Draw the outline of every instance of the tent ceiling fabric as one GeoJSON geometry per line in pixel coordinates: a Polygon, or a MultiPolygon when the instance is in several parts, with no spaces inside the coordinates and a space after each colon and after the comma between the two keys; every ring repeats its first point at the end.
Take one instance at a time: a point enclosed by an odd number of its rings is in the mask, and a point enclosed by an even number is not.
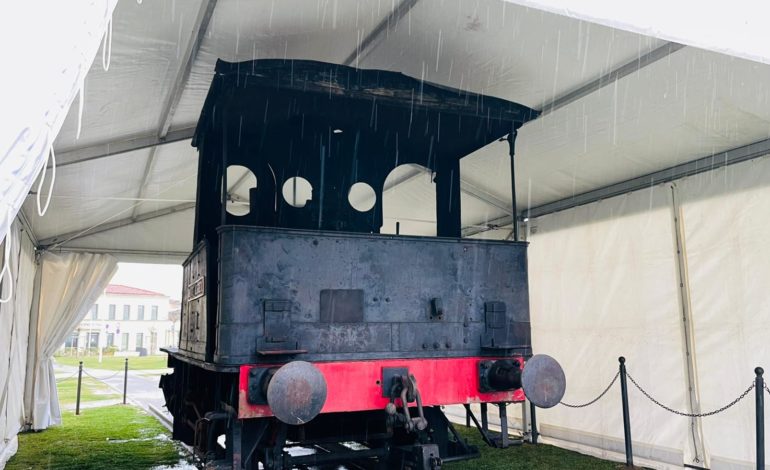
{"type": "MultiPolygon", "coordinates": [[[[300,0],[277,2],[217,1],[171,121],[171,131],[194,127],[210,83],[216,58],[238,61],[260,58],[312,59],[340,63],[350,57],[354,66],[400,71],[415,78],[517,101],[539,109],[664,45],[665,41],[497,0],[410,0],[398,20],[391,9],[399,2],[345,0],[313,3],[313,9],[300,0]],[[387,27],[378,35],[372,35],[384,20],[387,27]]],[[[517,199],[520,211],[769,137],[770,66],[687,46],[539,118],[521,128],[517,141],[517,199]]],[[[150,150],[144,149],[70,165],[60,169],[51,210],[45,218],[30,217],[37,238],[45,239],[89,228],[103,221],[111,222],[187,204],[185,211],[66,242],[63,247],[189,253],[191,240],[197,160],[195,151],[186,140],[157,147],[141,201],[137,200],[150,150]]],[[[59,152],[137,136],[156,136],[175,75],[194,32],[195,19],[204,3],[196,2],[120,2],[114,13],[112,65],[107,73],[95,64],[87,78],[82,136],[74,141],[76,116],[71,112],[56,143],[59,152]]],[[[492,143],[462,161],[464,183],[482,189],[492,200],[510,204],[507,148],[504,143],[492,143]]],[[[395,211],[435,203],[424,188],[411,181],[386,195],[395,211]]],[[[500,208],[465,193],[463,223],[470,227],[507,214],[500,208]]],[[[29,199],[24,210],[29,217],[34,211],[29,199]]],[[[505,229],[484,236],[507,236],[505,229]]],[[[242,187],[235,192],[241,198],[249,193],[242,187]]]]}

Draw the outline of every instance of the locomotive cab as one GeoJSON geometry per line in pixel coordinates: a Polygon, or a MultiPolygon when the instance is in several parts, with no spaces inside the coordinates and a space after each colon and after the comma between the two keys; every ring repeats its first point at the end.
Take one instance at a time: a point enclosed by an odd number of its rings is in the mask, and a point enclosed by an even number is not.
{"type": "MultiPolygon", "coordinates": [[[[179,348],[167,351],[172,372],[160,382],[174,420],[174,437],[188,443],[205,459],[223,461],[237,469],[285,469],[313,465],[351,462],[369,467],[435,469],[444,462],[477,456],[478,451],[458,437],[440,407],[446,405],[497,404],[504,416],[505,404],[524,400],[522,369],[531,356],[526,243],[462,238],[460,159],[493,141],[507,139],[512,160],[517,128],[538,114],[523,105],[418,81],[398,73],[308,61],[260,60],[240,63],[219,62],[192,142],[199,152],[197,201],[193,252],[185,263],[179,348]],[[436,236],[415,236],[384,232],[383,197],[389,173],[402,164],[420,165],[419,174],[435,183],[436,236]],[[249,185],[248,202],[233,194],[242,185],[249,185]],[[312,452],[291,452],[288,443],[312,452]],[[224,447],[216,442],[219,435],[227,436],[224,447]]],[[[563,392],[563,377],[548,385],[551,399],[563,392]]]]}

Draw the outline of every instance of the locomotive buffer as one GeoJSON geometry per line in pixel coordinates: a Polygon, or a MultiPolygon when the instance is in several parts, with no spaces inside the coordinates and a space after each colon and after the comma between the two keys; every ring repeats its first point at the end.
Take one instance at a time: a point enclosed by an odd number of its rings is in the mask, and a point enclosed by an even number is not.
{"type": "MultiPolygon", "coordinates": [[[[173,437],[191,445],[201,457],[238,469],[279,469],[345,463],[374,468],[439,469],[443,462],[475,457],[479,451],[460,439],[439,407],[454,404],[503,404],[523,401],[522,371],[531,357],[526,242],[461,239],[460,159],[485,145],[507,137],[512,161],[516,130],[538,113],[520,104],[418,81],[398,73],[307,61],[259,60],[240,63],[219,62],[192,142],[199,152],[194,250],[185,263],[179,349],[168,349],[170,373],[160,382],[174,420],[173,437]],[[418,164],[429,170],[436,190],[436,237],[383,234],[383,187],[390,172],[402,164],[418,164]],[[257,178],[246,206],[229,194],[242,181],[230,181],[227,169],[235,165],[247,168],[257,178]],[[354,208],[347,197],[355,184],[372,187],[373,202],[354,208]],[[292,445],[312,449],[313,453],[287,451],[292,445]]],[[[528,396],[539,405],[549,406],[563,394],[564,379],[559,367],[530,367],[528,396]]]]}

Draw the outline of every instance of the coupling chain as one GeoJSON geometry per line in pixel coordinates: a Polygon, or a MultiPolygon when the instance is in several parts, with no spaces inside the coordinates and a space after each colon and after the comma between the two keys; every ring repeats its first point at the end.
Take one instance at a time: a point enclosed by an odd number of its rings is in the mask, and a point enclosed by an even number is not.
{"type": "Polygon", "coordinates": [[[770,395],[770,388],[768,388],[767,382],[763,382],[763,386],[765,391],[767,391],[770,395]]]}
{"type": "Polygon", "coordinates": [[[732,407],[743,399],[757,386],[753,380],[751,384],[747,389],[731,402],[720,408],[704,413],[688,413],[679,411],[671,408],[663,404],[654,398],[637,383],[631,375],[627,371],[626,375],[638,390],[651,401],[660,407],[674,414],[687,417],[694,418],[705,417],[715,415],[724,411],[732,407]]]}
{"type": "Polygon", "coordinates": [[[576,404],[569,404],[562,401],[559,403],[565,406],[571,408],[581,408],[589,406],[595,403],[603,397],[611,388],[617,380],[619,376],[620,372],[618,371],[613,378],[607,387],[595,398],[587,403],[575,405],[576,404]]]}

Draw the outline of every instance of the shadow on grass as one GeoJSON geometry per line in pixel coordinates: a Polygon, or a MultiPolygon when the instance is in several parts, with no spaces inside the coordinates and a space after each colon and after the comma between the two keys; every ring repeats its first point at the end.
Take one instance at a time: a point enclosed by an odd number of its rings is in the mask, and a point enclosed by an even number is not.
{"type": "Polygon", "coordinates": [[[72,412],[63,412],[63,425],[41,431],[19,434],[19,452],[7,463],[6,470],[50,469],[108,470],[142,470],[164,465],[174,465],[184,459],[178,446],[171,440],[167,431],[157,420],[136,407],[122,405],[83,410],[78,417],[72,412]]]}

